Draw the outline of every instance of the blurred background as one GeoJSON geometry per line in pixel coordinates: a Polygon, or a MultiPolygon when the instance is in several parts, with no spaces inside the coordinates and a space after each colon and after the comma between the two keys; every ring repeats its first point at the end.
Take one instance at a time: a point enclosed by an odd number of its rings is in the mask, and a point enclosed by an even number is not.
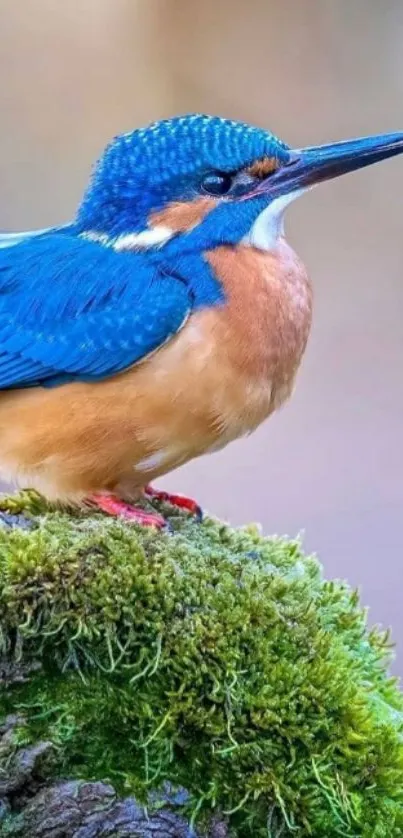
{"type": "MultiPolygon", "coordinates": [[[[232,0],[96,0],[30,0],[30,4],[0,0],[0,109],[3,123],[0,138],[0,230],[27,229],[67,221],[74,212],[94,160],[111,136],[158,118],[185,111],[203,111],[256,122],[297,146],[335,140],[356,135],[403,129],[403,4],[398,0],[232,0]]],[[[403,455],[403,237],[401,218],[403,161],[398,158],[322,186],[299,201],[288,212],[287,236],[308,265],[315,286],[316,302],[312,334],[293,400],[254,435],[213,456],[201,459],[162,480],[161,485],[194,495],[208,509],[235,524],[260,520],[266,533],[303,535],[305,548],[318,554],[328,576],[344,577],[361,591],[363,602],[370,606],[370,619],[393,627],[394,640],[403,648],[402,577],[403,455]]],[[[402,651],[395,667],[403,671],[402,651]]]]}

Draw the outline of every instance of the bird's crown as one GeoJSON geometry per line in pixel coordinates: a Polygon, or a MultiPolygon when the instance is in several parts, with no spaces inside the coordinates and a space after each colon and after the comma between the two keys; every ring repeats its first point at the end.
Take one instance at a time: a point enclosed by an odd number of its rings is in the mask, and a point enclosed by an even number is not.
{"type": "Polygon", "coordinates": [[[82,227],[119,233],[130,222],[133,229],[141,229],[149,213],[162,208],[170,201],[191,200],[206,193],[219,197],[223,195],[217,176],[239,172],[260,160],[270,159],[281,164],[288,161],[289,147],[266,130],[233,120],[201,114],[191,114],[154,122],[148,126],[118,136],[109,144],[95,167],[89,187],[79,210],[78,221],[82,227]]]}

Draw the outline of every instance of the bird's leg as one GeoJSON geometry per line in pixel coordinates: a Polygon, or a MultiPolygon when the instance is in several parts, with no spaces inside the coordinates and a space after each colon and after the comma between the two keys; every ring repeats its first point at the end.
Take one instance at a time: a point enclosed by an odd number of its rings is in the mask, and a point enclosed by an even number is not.
{"type": "Polygon", "coordinates": [[[128,521],[148,527],[155,527],[159,529],[170,529],[169,523],[160,515],[156,513],[148,513],[144,510],[140,508],[127,503],[117,497],[117,496],[110,494],[97,493],[90,496],[88,501],[109,515],[116,517],[120,517],[128,521]]]}
{"type": "MultiPolygon", "coordinates": [[[[107,514],[115,517],[119,517],[146,527],[155,527],[159,529],[171,529],[170,525],[161,514],[153,512],[148,512],[143,509],[125,501],[118,497],[120,493],[118,489],[118,494],[108,493],[96,493],[87,498],[87,502],[95,506],[107,514]]],[[[155,500],[167,503],[180,509],[188,511],[194,516],[197,521],[201,521],[203,517],[202,509],[193,499],[164,491],[155,489],[147,484],[143,491],[144,496],[150,501],[155,500]]]]}
{"type": "Polygon", "coordinates": [[[188,497],[178,494],[174,494],[161,490],[156,489],[149,485],[144,488],[144,493],[147,498],[156,500],[168,503],[180,509],[190,511],[197,521],[201,522],[203,518],[203,513],[202,509],[196,501],[188,497]]]}

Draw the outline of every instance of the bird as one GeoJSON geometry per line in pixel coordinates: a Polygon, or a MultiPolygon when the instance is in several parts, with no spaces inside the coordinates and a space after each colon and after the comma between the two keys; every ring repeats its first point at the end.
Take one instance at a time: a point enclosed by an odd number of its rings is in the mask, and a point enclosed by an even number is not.
{"type": "Polygon", "coordinates": [[[68,507],[89,506],[136,524],[166,529],[168,517],[155,510],[154,500],[162,500],[185,509],[198,521],[202,512],[195,500],[155,489],[153,481],[193,459],[224,448],[234,440],[249,435],[291,397],[309,336],[312,318],[313,292],[307,270],[284,236],[284,214],[292,201],[316,185],[403,152],[403,133],[382,134],[294,149],[263,127],[214,115],[194,113],[164,119],[113,137],[95,163],[78,209],[71,222],[46,229],[0,234],[0,471],[3,479],[38,492],[50,502],[68,507]]]}

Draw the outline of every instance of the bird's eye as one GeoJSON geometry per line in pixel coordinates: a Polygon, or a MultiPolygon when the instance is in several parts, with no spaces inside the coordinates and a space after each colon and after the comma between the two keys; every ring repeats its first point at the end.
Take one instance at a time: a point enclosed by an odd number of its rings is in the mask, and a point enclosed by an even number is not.
{"type": "Polygon", "coordinates": [[[201,182],[202,191],[213,196],[221,196],[227,194],[231,188],[233,180],[232,176],[229,174],[217,172],[211,172],[204,176],[201,182]]]}

